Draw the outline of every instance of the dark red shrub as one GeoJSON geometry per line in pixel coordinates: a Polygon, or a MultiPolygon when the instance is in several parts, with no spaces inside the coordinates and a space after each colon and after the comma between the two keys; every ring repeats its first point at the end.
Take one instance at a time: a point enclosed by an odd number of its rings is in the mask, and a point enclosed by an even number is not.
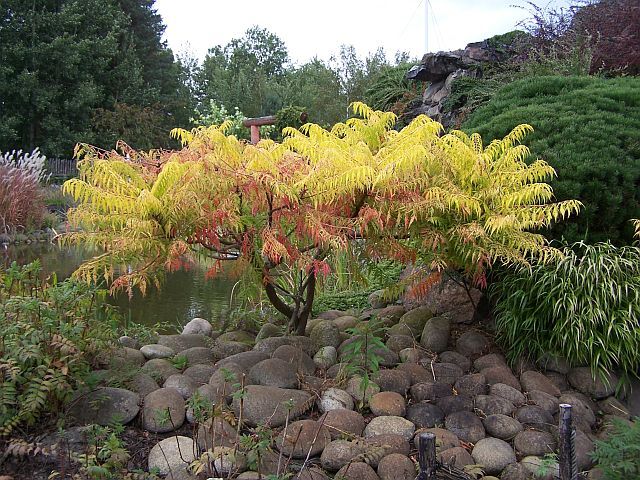
{"type": "Polygon", "coordinates": [[[585,6],[577,11],[574,20],[575,28],[580,31],[586,32],[592,37],[593,47],[593,59],[591,67],[591,73],[595,73],[603,70],[609,72],[636,75],[640,74],[640,0],[602,0],[596,3],[585,6]]]}

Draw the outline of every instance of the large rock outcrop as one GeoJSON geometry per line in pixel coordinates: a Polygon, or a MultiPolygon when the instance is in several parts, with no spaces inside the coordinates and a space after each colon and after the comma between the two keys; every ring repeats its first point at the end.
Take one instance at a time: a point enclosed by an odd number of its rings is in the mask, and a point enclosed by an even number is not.
{"type": "Polygon", "coordinates": [[[465,109],[447,108],[446,102],[451,94],[454,81],[462,77],[481,78],[487,65],[503,62],[516,54],[511,45],[505,45],[494,37],[480,42],[470,43],[463,49],[447,52],[428,53],[423,56],[421,63],[412,67],[406,75],[406,79],[429,82],[421,99],[410,105],[408,110],[403,116],[407,121],[421,114],[425,114],[435,120],[443,124],[445,128],[458,128],[464,119],[465,109]]]}

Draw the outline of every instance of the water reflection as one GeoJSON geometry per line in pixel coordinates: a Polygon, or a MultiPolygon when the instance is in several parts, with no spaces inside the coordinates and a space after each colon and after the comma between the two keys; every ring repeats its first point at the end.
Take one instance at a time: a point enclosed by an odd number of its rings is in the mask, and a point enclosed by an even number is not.
{"type": "MultiPolygon", "coordinates": [[[[227,309],[233,282],[223,272],[213,279],[205,278],[206,268],[195,267],[188,271],[183,270],[167,274],[161,290],[150,287],[145,297],[136,292],[131,300],[126,294],[117,294],[109,299],[110,303],[119,307],[126,319],[149,326],[161,323],[167,323],[171,325],[170,331],[174,331],[192,318],[197,316],[212,320],[219,318],[221,312],[227,309]]],[[[24,264],[40,258],[45,274],[55,273],[59,279],[67,278],[86,259],[91,257],[92,253],[84,249],[76,247],[67,247],[63,248],[49,244],[33,244],[29,245],[11,245],[0,248],[0,257],[5,264],[15,261],[24,264]]]]}

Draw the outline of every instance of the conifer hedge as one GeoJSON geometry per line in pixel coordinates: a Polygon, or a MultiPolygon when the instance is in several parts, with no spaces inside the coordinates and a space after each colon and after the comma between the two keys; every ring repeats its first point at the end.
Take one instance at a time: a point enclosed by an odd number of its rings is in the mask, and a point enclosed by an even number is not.
{"type": "Polygon", "coordinates": [[[524,140],[533,153],[532,158],[543,158],[556,169],[558,177],[551,183],[558,200],[579,199],[585,207],[580,214],[556,225],[548,233],[550,237],[570,241],[584,240],[591,242],[610,240],[617,244],[629,244],[633,237],[633,226],[628,220],[640,217],[640,78],[630,77],[610,79],[589,76],[571,77],[547,76],[521,79],[502,88],[487,104],[475,111],[463,125],[463,131],[480,133],[484,140],[502,138],[516,125],[526,122],[532,125],[536,131],[524,140]]]}

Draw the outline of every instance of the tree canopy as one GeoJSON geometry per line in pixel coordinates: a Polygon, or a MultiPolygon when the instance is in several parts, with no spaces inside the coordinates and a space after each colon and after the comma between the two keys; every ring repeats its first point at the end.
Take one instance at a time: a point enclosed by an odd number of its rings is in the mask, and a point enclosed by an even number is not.
{"type": "Polygon", "coordinates": [[[151,0],[123,0],[116,2],[105,0],[47,0],[36,2],[21,0],[6,0],[0,10],[0,151],[19,149],[30,151],[37,147],[50,156],[71,156],[75,143],[84,141],[111,148],[121,138],[139,148],[169,145],[167,132],[177,124],[188,125],[192,101],[180,81],[180,67],[174,60],[172,53],[160,39],[164,28],[151,0]]]}
{"type": "Polygon", "coordinates": [[[210,273],[215,274],[223,260],[233,259],[236,269],[256,272],[275,308],[290,319],[291,329],[302,333],[312,307],[316,278],[330,271],[329,252],[346,250],[355,241],[363,244],[370,257],[422,262],[433,274],[415,281],[414,288],[424,288],[435,281],[441,269],[459,269],[479,285],[485,282],[485,270],[496,262],[526,264],[532,257],[547,262],[559,254],[543,237],[530,231],[579,211],[578,201],[551,203],[552,191],[544,181],[554,175],[554,170],[540,159],[527,166],[528,149],[518,143],[531,128],[525,124],[484,148],[479,135],[468,136],[458,131],[441,136],[443,126],[422,115],[400,131],[393,130],[395,114],[373,110],[360,102],[352,105],[356,116],[327,130],[310,123],[300,129],[286,128],[283,143],[265,140],[254,146],[224,134],[230,123],[190,131],[178,129],[173,132],[185,146],[180,151],[140,153],[134,151],[103,153],[89,146],[81,146],[80,178],[68,181],[64,187],[80,204],[69,212],[69,220],[83,229],[66,237],[69,242],[86,242],[105,249],[105,253],[84,264],[76,275],[90,281],[102,277],[113,282],[113,288],[146,288],[149,282],[159,281],[165,268],[175,269],[203,255],[217,260],[210,273]]]}

